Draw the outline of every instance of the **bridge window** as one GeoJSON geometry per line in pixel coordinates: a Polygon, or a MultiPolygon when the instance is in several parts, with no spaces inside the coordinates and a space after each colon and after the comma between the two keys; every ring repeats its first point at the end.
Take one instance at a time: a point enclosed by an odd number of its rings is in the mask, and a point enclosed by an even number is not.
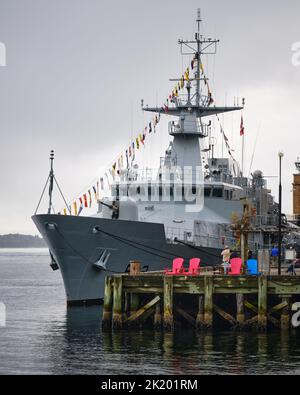
{"type": "Polygon", "coordinates": [[[213,197],[216,198],[222,198],[223,196],[223,188],[213,188],[213,197]]]}
{"type": "Polygon", "coordinates": [[[211,197],[211,190],[213,189],[209,188],[205,188],[204,191],[204,196],[207,198],[211,197]]]}

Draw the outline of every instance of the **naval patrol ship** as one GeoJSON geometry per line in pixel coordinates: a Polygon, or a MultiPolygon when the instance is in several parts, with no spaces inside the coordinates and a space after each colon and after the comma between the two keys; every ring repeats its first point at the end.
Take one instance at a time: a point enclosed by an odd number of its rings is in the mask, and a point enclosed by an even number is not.
{"type": "MultiPolygon", "coordinates": [[[[254,251],[272,242],[272,231],[276,225],[278,206],[271,195],[261,171],[254,172],[250,179],[245,176],[230,151],[228,157],[215,157],[213,152],[211,119],[221,114],[243,110],[244,105],[224,106],[217,106],[208,87],[208,78],[203,70],[203,56],[216,53],[218,41],[206,38],[201,33],[201,17],[198,13],[198,30],[192,40],[179,40],[182,54],[192,58],[191,73],[176,81],[181,92],[174,92],[167,104],[161,107],[152,107],[142,104],[144,111],[170,117],[168,132],[171,140],[163,158],[158,159],[157,170],[141,169],[134,163],[118,174],[113,183],[111,195],[98,201],[98,212],[91,216],[59,215],[52,213],[51,195],[55,178],[52,166],[50,172],[49,209],[47,214],[35,214],[32,219],[49,247],[53,269],[60,269],[64,283],[68,305],[99,303],[103,297],[105,276],[109,273],[124,273],[132,260],[139,260],[146,270],[161,270],[170,266],[175,257],[191,258],[199,256],[202,265],[215,266],[222,264],[220,254],[225,245],[232,247],[236,241],[232,226],[232,216],[242,216],[244,199],[251,202],[253,219],[257,230],[249,236],[249,248],[254,251]]],[[[223,132],[224,144],[228,148],[228,139],[223,132]]]]}

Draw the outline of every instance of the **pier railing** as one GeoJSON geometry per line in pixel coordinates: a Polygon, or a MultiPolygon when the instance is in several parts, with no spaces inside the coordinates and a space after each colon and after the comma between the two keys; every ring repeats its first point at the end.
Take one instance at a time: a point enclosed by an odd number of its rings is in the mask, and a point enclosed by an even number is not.
{"type": "Polygon", "coordinates": [[[257,227],[277,227],[278,225],[278,216],[274,215],[258,215],[252,218],[252,226],[257,227]]]}

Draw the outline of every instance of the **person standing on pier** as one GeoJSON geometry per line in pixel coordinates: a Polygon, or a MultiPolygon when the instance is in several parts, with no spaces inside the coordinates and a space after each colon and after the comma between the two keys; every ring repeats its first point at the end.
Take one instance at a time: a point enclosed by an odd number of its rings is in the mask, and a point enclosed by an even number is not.
{"type": "Polygon", "coordinates": [[[299,260],[296,259],[292,261],[288,267],[287,271],[285,272],[291,275],[296,276],[297,274],[295,270],[296,264],[297,264],[299,260]]]}
{"type": "Polygon", "coordinates": [[[272,264],[273,266],[277,266],[278,265],[278,261],[279,251],[278,247],[274,246],[273,247],[271,251],[272,264]]]}
{"type": "Polygon", "coordinates": [[[223,261],[224,273],[226,275],[228,271],[230,259],[230,256],[231,252],[228,246],[225,246],[225,247],[221,254],[223,261]]]}

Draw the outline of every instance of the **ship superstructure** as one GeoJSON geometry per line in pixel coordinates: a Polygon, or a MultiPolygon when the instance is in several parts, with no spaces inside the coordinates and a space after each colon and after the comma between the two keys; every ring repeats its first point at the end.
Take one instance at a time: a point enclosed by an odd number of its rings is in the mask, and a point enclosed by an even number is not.
{"type": "MultiPolygon", "coordinates": [[[[103,296],[103,283],[107,271],[124,272],[130,260],[137,259],[151,270],[160,270],[169,265],[174,257],[181,256],[188,259],[199,255],[203,265],[218,266],[221,262],[220,253],[225,244],[233,246],[237,243],[232,227],[232,216],[242,216],[245,201],[251,206],[253,231],[249,237],[249,248],[256,250],[273,242],[277,206],[272,197],[261,172],[253,173],[252,179],[245,178],[232,155],[226,158],[215,158],[212,141],[212,121],[207,119],[225,113],[243,110],[244,106],[219,107],[215,104],[209,87],[209,80],[203,69],[203,55],[215,53],[218,41],[205,38],[201,33],[201,17],[198,11],[198,29],[192,41],[179,40],[182,54],[192,57],[191,69],[184,77],[184,93],[175,92],[168,103],[161,107],[151,107],[143,105],[143,110],[163,116],[172,116],[167,129],[171,140],[163,158],[158,159],[157,169],[141,169],[133,163],[115,177],[110,196],[99,200],[97,213],[91,217],[51,214],[51,204],[49,214],[33,216],[33,220],[46,241],[54,261],[61,270],[69,304],[98,302],[103,296]]],[[[182,88],[182,79],[174,80],[178,86],[182,88]]]]}
{"type": "MultiPolygon", "coordinates": [[[[137,205],[137,214],[134,219],[145,222],[163,223],[168,242],[173,242],[177,240],[188,241],[201,246],[204,237],[208,246],[220,248],[220,225],[231,223],[232,212],[241,213],[240,199],[244,196],[244,191],[239,182],[232,174],[241,175],[238,163],[231,158],[220,158],[208,157],[212,149],[207,149],[207,140],[211,140],[212,132],[212,121],[205,122],[205,119],[219,114],[242,110],[240,106],[226,107],[219,107],[215,105],[212,95],[208,87],[209,79],[204,72],[203,65],[203,56],[216,53],[218,41],[202,37],[200,30],[201,22],[200,11],[198,11],[197,23],[198,27],[194,40],[179,40],[182,54],[192,58],[191,69],[185,76],[185,90],[183,94],[178,93],[171,96],[167,106],[159,107],[143,106],[143,111],[150,112],[164,116],[173,117],[168,126],[168,132],[172,139],[157,169],[137,169],[135,164],[119,174],[119,180],[113,183],[113,197],[106,200],[106,204],[122,197],[133,197],[137,205]]],[[[111,218],[112,214],[110,210],[102,210],[104,202],[100,201],[98,215],[103,218],[111,218]]],[[[171,79],[170,81],[180,84],[182,79],[171,79]]]]}

